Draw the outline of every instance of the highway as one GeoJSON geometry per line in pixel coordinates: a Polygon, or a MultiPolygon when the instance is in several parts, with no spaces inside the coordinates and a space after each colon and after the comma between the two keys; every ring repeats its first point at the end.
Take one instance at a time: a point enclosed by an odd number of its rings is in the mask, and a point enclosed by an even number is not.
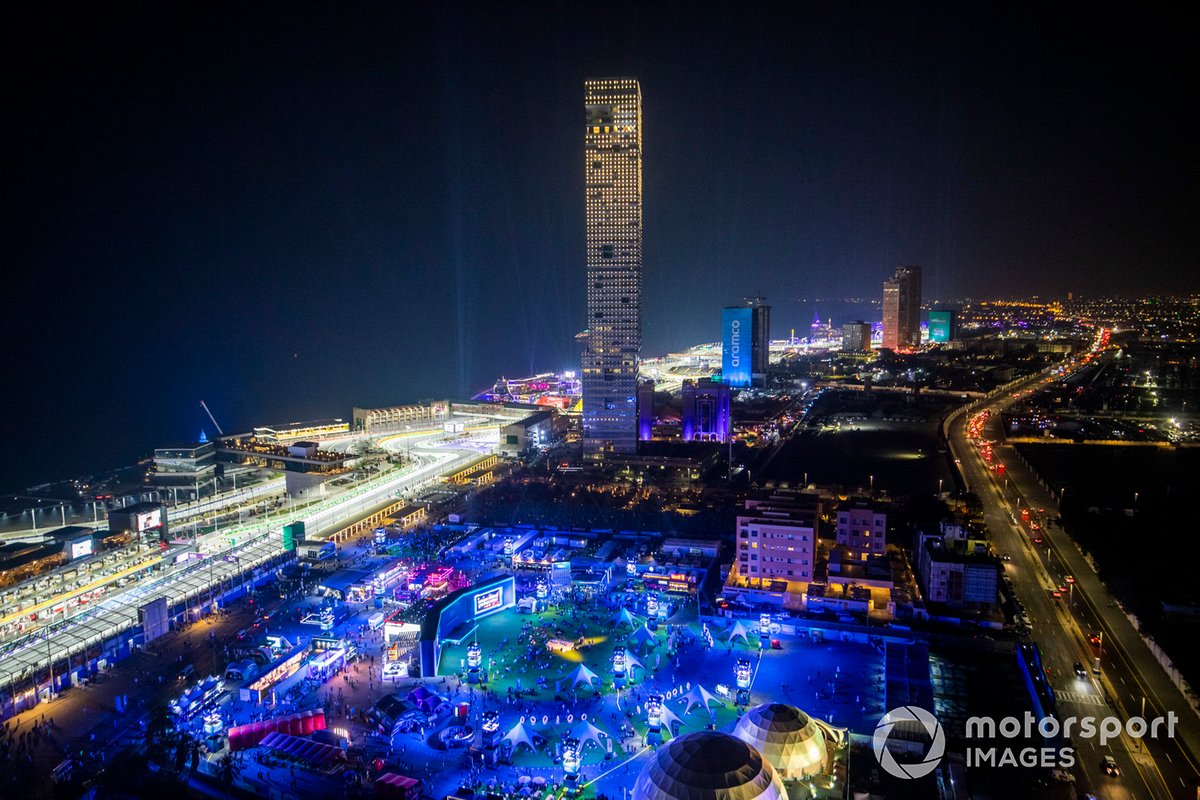
{"type": "Polygon", "coordinates": [[[198,541],[198,548],[205,556],[180,561],[97,603],[67,611],[54,624],[25,634],[5,644],[0,655],[0,690],[49,664],[51,655],[56,662],[116,636],[119,632],[137,624],[139,606],[163,596],[171,606],[209,596],[214,587],[244,574],[283,554],[280,526],[287,522],[304,521],[306,530],[314,533],[335,528],[387,500],[418,491],[445,473],[459,468],[480,456],[480,445],[470,440],[458,445],[442,441],[442,433],[416,432],[406,435],[387,437],[385,446],[397,449],[404,445],[421,462],[367,481],[329,499],[314,503],[305,508],[221,530],[198,541]]]}
{"type": "Polygon", "coordinates": [[[1043,519],[1058,517],[1056,500],[1021,462],[1012,447],[1004,444],[999,413],[1019,395],[1058,378],[1040,374],[1013,385],[1001,396],[955,412],[946,423],[951,450],[967,487],[981,499],[990,539],[998,551],[1012,556],[1005,568],[1032,624],[1033,637],[1040,647],[1048,679],[1059,703],[1058,716],[1114,716],[1126,721],[1132,714],[1152,718],[1173,711],[1180,717],[1175,739],[1133,739],[1125,736],[1101,750],[1097,740],[1076,740],[1078,790],[1094,792],[1099,798],[1196,798],[1198,719],[1065,532],[1052,524],[1037,532],[1044,542],[1038,546],[1021,522],[1021,508],[1045,509],[1043,519]],[[988,465],[968,437],[968,420],[985,410],[991,413],[982,426],[982,438],[993,442],[993,462],[1006,465],[1002,475],[988,465]],[[1102,675],[1094,676],[1087,634],[1103,631],[1102,675]],[[1105,775],[1100,763],[1104,755],[1113,755],[1122,769],[1119,778],[1105,775]],[[1077,677],[1073,666],[1078,662],[1089,668],[1086,678],[1077,677]],[[1062,585],[1069,589],[1061,600],[1051,596],[1062,585]]]}

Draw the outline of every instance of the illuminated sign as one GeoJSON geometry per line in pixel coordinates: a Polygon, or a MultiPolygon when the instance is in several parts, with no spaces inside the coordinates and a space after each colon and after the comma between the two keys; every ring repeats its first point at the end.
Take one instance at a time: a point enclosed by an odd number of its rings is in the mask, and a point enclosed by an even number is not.
{"type": "Polygon", "coordinates": [[[93,550],[93,543],[91,539],[84,541],[71,544],[71,559],[75,559],[92,554],[93,550]]]}
{"type": "Polygon", "coordinates": [[[503,601],[503,587],[500,586],[478,594],[474,597],[475,613],[476,616],[499,607],[503,601]]]}
{"type": "Polygon", "coordinates": [[[752,321],[753,309],[749,307],[729,307],[722,310],[722,379],[725,384],[734,387],[746,387],[751,385],[752,379],[751,365],[752,329],[752,321]]]}
{"type": "Polygon", "coordinates": [[[928,334],[929,341],[935,343],[942,343],[949,342],[953,339],[954,311],[929,311],[928,334]]]}
{"type": "Polygon", "coordinates": [[[139,514],[136,519],[136,525],[138,533],[162,526],[162,509],[154,509],[154,510],[143,514],[139,514]]]}

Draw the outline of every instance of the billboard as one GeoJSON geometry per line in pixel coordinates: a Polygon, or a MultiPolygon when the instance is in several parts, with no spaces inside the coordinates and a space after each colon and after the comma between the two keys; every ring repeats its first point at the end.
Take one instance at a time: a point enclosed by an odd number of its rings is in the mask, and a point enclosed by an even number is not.
{"type": "Polygon", "coordinates": [[[928,341],[934,343],[941,343],[950,342],[954,336],[954,311],[930,311],[928,325],[928,341]]]}
{"type": "Polygon", "coordinates": [[[138,618],[143,630],[145,642],[148,643],[168,632],[170,621],[166,598],[161,597],[138,608],[138,618]]]}
{"type": "Polygon", "coordinates": [[[727,307],[722,310],[722,381],[732,387],[749,387],[752,381],[752,348],[753,336],[752,323],[753,309],[749,307],[727,307]]]}
{"type": "Polygon", "coordinates": [[[85,556],[91,555],[93,551],[93,540],[89,539],[71,544],[71,554],[70,558],[73,560],[85,556]]]}
{"type": "Polygon", "coordinates": [[[478,616],[499,607],[503,601],[503,586],[499,586],[492,589],[477,594],[474,599],[475,615],[478,616]]]}
{"type": "Polygon", "coordinates": [[[158,508],[144,513],[138,514],[136,518],[136,529],[138,533],[157,528],[162,527],[162,509],[158,508]]]}

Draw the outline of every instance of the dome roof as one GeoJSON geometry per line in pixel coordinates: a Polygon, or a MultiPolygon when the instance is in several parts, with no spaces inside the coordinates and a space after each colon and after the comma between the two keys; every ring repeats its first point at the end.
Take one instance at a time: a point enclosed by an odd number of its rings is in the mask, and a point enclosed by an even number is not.
{"type": "Polygon", "coordinates": [[[785,800],[786,794],[779,775],[757,750],[729,734],[710,731],[701,731],[677,738],[659,749],[637,778],[632,791],[633,800],[785,800]]]}
{"type": "Polygon", "coordinates": [[[822,772],[825,768],[827,751],[824,731],[806,714],[794,706],[777,703],[758,705],[750,710],[736,723],[733,735],[759,751],[768,762],[785,778],[797,778],[822,772]]]}

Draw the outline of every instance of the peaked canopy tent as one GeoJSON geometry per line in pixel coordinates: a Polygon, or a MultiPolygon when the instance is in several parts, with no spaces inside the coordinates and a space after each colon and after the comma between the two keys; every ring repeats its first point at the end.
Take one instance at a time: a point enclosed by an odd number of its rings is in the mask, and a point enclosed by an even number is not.
{"type": "Polygon", "coordinates": [[[724,706],[724,702],[714,695],[709,692],[701,685],[697,683],[684,695],[679,699],[685,702],[684,714],[688,714],[697,705],[701,705],[711,714],[712,712],[710,704],[715,702],[719,705],[724,706]]]}
{"type": "Polygon", "coordinates": [[[631,676],[634,668],[641,668],[645,673],[649,671],[635,654],[628,652],[626,654],[626,668],[631,676]]]}
{"type": "Polygon", "coordinates": [[[588,720],[580,720],[568,731],[568,736],[572,737],[578,740],[581,751],[589,741],[594,742],[597,747],[603,748],[601,737],[609,737],[609,734],[597,727],[588,720]]]}
{"type": "Polygon", "coordinates": [[[611,619],[611,623],[616,627],[622,625],[627,625],[633,628],[638,627],[638,623],[632,613],[627,608],[623,608],[611,619]]]}
{"type": "Polygon", "coordinates": [[[594,681],[598,678],[597,674],[589,669],[583,664],[579,664],[573,671],[563,678],[563,682],[569,682],[571,690],[576,688],[579,683],[585,683],[591,688],[595,688],[594,681]]]}
{"type": "Polygon", "coordinates": [[[520,721],[502,737],[502,741],[509,741],[515,751],[519,745],[524,744],[533,752],[537,752],[537,747],[535,743],[536,732],[531,729],[524,721],[520,721]]]}
{"type": "Polygon", "coordinates": [[[657,643],[657,636],[644,625],[643,625],[628,635],[627,642],[636,649],[648,645],[652,645],[657,643]]]}
{"type": "Polygon", "coordinates": [[[730,630],[726,639],[731,645],[735,639],[740,637],[744,643],[749,644],[749,634],[747,629],[739,619],[730,630]]]}
{"type": "Polygon", "coordinates": [[[677,722],[680,727],[687,725],[683,719],[676,714],[670,707],[664,704],[661,712],[662,720],[666,725],[669,731],[674,732],[674,726],[677,722]]]}

